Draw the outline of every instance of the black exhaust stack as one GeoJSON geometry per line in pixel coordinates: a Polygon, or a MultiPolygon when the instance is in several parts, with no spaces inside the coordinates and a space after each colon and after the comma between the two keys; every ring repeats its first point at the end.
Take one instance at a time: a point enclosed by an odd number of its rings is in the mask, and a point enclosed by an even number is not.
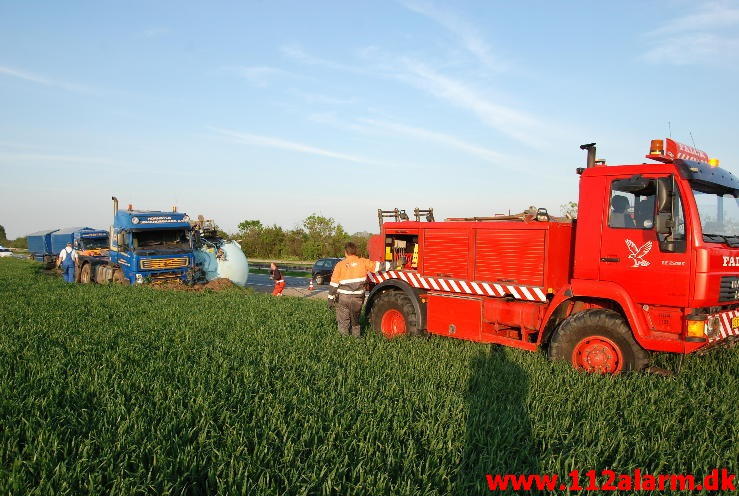
{"type": "Polygon", "coordinates": [[[596,143],[590,143],[588,144],[584,144],[580,146],[580,150],[587,150],[587,161],[586,168],[590,168],[595,166],[596,156],[596,143]]]}

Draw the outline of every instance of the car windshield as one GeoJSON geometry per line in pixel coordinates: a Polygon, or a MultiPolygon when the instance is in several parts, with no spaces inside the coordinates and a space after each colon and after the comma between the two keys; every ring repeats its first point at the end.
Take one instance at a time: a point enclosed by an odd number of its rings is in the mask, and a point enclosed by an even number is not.
{"type": "Polygon", "coordinates": [[[185,248],[189,247],[189,241],[186,230],[146,230],[142,231],[137,231],[133,232],[134,248],[185,248]]]}
{"type": "Polygon", "coordinates": [[[104,249],[108,248],[108,237],[98,237],[96,238],[81,238],[79,242],[81,249],[85,250],[104,249]]]}
{"type": "Polygon", "coordinates": [[[720,242],[735,245],[739,244],[739,191],[700,183],[693,183],[692,186],[700,218],[704,241],[713,242],[720,242]]]}

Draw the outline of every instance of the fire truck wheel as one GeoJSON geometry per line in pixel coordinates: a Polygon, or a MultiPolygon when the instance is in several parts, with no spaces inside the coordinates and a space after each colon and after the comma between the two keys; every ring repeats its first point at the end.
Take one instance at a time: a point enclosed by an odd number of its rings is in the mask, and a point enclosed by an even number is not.
{"type": "Polygon", "coordinates": [[[374,330],[381,333],[388,339],[403,335],[418,336],[424,334],[418,328],[416,311],[409,297],[401,291],[397,290],[389,290],[379,295],[372,306],[369,319],[371,325],[374,330]]]}
{"type": "Polygon", "coordinates": [[[647,366],[649,355],[633,338],[630,328],[622,317],[616,311],[601,309],[595,309],[579,312],[565,320],[558,329],[550,342],[549,351],[550,358],[569,361],[576,368],[591,372],[605,374],[616,374],[632,370],[639,371],[647,366]]]}
{"type": "Polygon", "coordinates": [[[85,263],[81,268],[79,275],[79,282],[85,284],[92,283],[92,275],[91,264],[85,263]]]}

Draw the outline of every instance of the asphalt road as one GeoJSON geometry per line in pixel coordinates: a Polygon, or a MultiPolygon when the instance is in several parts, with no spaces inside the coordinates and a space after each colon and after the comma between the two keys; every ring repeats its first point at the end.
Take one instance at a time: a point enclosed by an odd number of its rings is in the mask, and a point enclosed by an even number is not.
{"type": "MultiPolygon", "coordinates": [[[[327,298],[329,285],[314,285],[314,291],[308,290],[310,278],[285,276],[286,284],[283,294],[287,296],[307,297],[325,299],[327,298]]],[[[259,292],[271,293],[274,287],[274,283],[267,274],[259,274],[249,273],[247,286],[259,292]]]]}

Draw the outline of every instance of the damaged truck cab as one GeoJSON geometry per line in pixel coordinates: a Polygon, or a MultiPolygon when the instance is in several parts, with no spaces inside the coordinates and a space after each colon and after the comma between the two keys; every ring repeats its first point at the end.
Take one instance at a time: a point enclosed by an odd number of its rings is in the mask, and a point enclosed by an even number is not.
{"type": "Polygon", "coordinates": [[[575,367],[595,372],[613,373],[646,367],[650,351],[689,353],[739,336],[739,180],[700,150],[669,140],[653,140],[648,157],[659,163],[611,166],[595,159],[595,145],[582,145],[588,152],[588,166],[580,170],[578,219],[552,218],[544,209],[516,216],[451,219],[443,222],[411,220],[382,223],[380,236],[370,241],[371,259],[384,262],[388,270],[369,275],[372,286],[366,309],[372,326],[386,335],[430,333],[533,350],[545,348],[552,358],[567,360],[575,367]]]}
{"type": "Polygon", "coordinates": [[[190,282],[195,278],[194,256],[190,233],[192,229],[189,217],[173,208],[172,212],[134,210],[130,204],[127,210],[118,210],[118,200],[113,196],[114,220],[110,230],[110,241],[109,254],[106,259],[80,266],[80,282],[114,282],[126,284],[175,280],[190,282]]]}

